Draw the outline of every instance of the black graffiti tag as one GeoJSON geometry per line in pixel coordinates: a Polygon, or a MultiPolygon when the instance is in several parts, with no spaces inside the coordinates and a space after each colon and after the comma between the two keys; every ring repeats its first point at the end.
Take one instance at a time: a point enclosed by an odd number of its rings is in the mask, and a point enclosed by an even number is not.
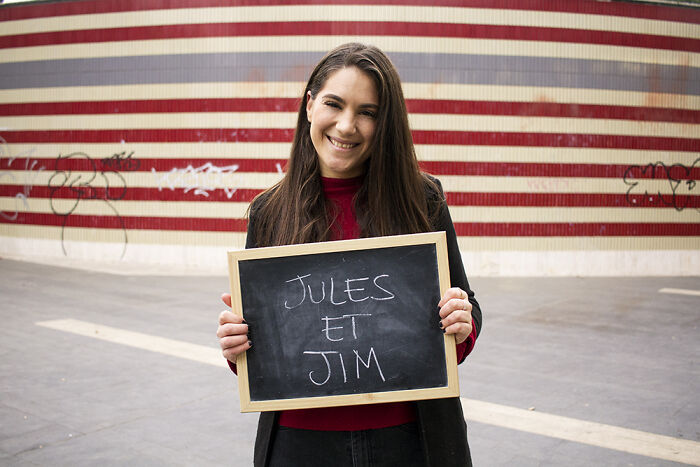
{"type": "Polygon", "coordinates": [[[106,203],[118,221],[124,238],[121,258],[125,255],[128,239],[125,224],[115,206],[114,202],[125,198],[127,191],[126,180],[119,170],[137,170],[141,162],[132,158],[133,152],[127,155],[124,151],[96,161],[84,152],[74,152],[66,155],[59,155],[55,161],[54,172],[48,182],[51,209],[54,214],[63,217],[61,236],[62,251],[67,255],[65,244],[65,229],[69,218],[75,211],[82,200],[100,200],[106,203]],[[72,169],[79,166],[80,170],[72,169]]]}
{"type": "Polygon", "coordinates": [[[643,202],[653,205],[661,204],[667,206],[672,207],[679,212],[687,208],[693,208],[700,212],[700,208],[695,195],[700,194],[700,188],[696,193],[697,185],[697,180],[691,178],[693,171],[697,165],[700,165],[700,158],[697,158],[689,167],[679,163],[668,166],[662,162],[650,163],[644,166],[638,165],[629,166],[624,173],[623,180],[629,187],[626,193],[626,200],[629,205],[638,206],[635,195],[644,194],[643,202]],[[663,180],[668,182],[671,193],[662,193],[653,180],[663,180]]]}

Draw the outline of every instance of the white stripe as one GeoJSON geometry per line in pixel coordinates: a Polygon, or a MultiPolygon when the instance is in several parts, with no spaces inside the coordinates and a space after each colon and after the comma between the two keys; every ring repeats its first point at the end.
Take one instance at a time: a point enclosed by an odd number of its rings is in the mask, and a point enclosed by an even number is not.
{"type": "Polygon", "coordinates": [[[382,36],[271,36],[259,37],[238,36],[227,38],[167,39],[68,44],[0,49],[0,62],[20,62],[50,60],[159,55],[173,55],[193,53],[281,52],[312,52],[324,53],[337,46],[349,42],[362,42],[374,44],[389,54],[404,52],[443,54],[466,54],[500,56],[516,56],[615,61],[661,65],[678,65],[681,59],[686,67],[700,67],[700,53],[618,46],[554,42],[484,39],[441,38],[382,36]]]}
{"type": "Polygon", "coordinates": [[[74,15],[10,21],[4,23],[0,35],[24,34],[53,31],[82,30],[100,28],[133,27],[178,24],[189,24],[298,21],[358,21],[405,22],[454,23],[564,28],[628,32],[636,34],[652,34],[679,37],[700,37],[700,28],[697,24],[615,16],[506,9],[485,9],[473,8],[383,5],[324,5],[322,9],[315,5],[283,6],[193,8],[150,10],[114,13],[74,15]]]}
{"type": "Polygon", "coordinates": [[[659,293],[674,294],[688,295],[693,296],[700,296],[700,290],[679,289],[673,288],[663,288],[658,290],[659,293]]]}
{"type": "MultiPolygon", "coordinates": [[[[570,441],[661,459],[695,465],[700,465],[700,443],[636,430],[521,409],[472,399],[461,398],[466,419],[478,422],[570,441]]],[[[71,333],[172,356],[219,367],[227,367],[219,349],[137,332],[130,331],[73,319],[58,319],[48,321],[36,322],[38,326],[71,333]]]]}
{"type": "MultiPolygon", "coordinates": [[[[100,172],[100,166],[97,167],[97,172],[80,171],[62,172],[59,164],[59,173],[53,180],[49,181],[55,172],[53,166],[39,172],[7,170],[0,172],[2,184],[17,185],[44,185],[53,187],[67,185],[71,183],[83,183],[81,186],[102,187],[110,186],[114,191],[125,185],[129,187],[145,187],[167,189],[172,187],[185,189],[200,186],[202,177],[191,171],[185,166],[174,168],[166,172],[119,172],[119,175],[111,171],[100,172]],[[70,177],[68,181],[64,181],[63,175],[70,177]]],[[[266,189],[280,180],[281,175],[277,173],[258,173],[228,172],[219,174],[207,179],[211,184],[206,188],[213,189],[266,189]]]]}
{"type": "MultiPolygon", "coordinates": [[[[10,131],[33,130],[64,130],[137,129],[258,128],[294,129],[298,115],[294,112],[222,112],[176,113],[133,113],[86,115],[12,116],[0,116],[0,127],[10,131]]],[[[700,133],[700,125],[684,123],[633,121],[628,120],[523,116],[466,115],[438,114],[409,114],[410,127],[414,130],[425,131],[462,131],[548,133],[610,135],[623,135],[680,138],[696,138],[700,133]]]]}
{"type": "Polygon", "coordinates": [[[692,465],[700,466],[700,442],[676,438],[620,427],[575,419],[567,417],[510,407],[471,399],[461,398],[466,419],[478,422],[541,435],[644,456],[692,465]]]}
{"type": "MultiPolygon", "coordinates": [[[[439,179],[447,192],[570,193],[602,193],[625,194],[630,187],[621,180],[616,178],[550,177],[473,176],[472,176],[441,175],[439,179]]],[[[104,187],[108,185],[114,187],[123,186],[122,177],[127,187],[144,187],[170,189],[171,183],[176,187],[184,188],[199,186],[197,176],[186,171],[175,173],[174,169],[168,172],[120,172],[120,177],[109,171],[104,172],[104,178],[99,171],[95,173],[86,171],[72,171],[70,176],[73,183],[89,181],[89,185],[95,187],[104,187]]],[[[208,189],[266,189],[281,180],[281,174],[256,172],[219,173],[212,181],[208,189]]],[[[4,170],[0,182],[6,185],[28,186],[37,185],[48,185],[50,179],[55,173],[52,166],[40,172],[4,170]]],[[[633,193],[658,193],[669,195],[674,193],[669,180],[655,179],[639,179],[633,193]]],[[[675,195],[694,195],[693,187],[682,182],[675,191],[675,195]]],[[[60,174],[51,181],[51,186],[61,186],[63,174],[60,174]]]]}
{"type": "MultiPolygon", "coordinates": [[[[119,100],[237,98],[256,98],[260,97],[285,98],[300,98],[305,86],[304,82],[223,82],[219,83],[176,83],[100,86],[71,86],[61,87],[0,90],[0,103],[57,102],[119,100]]],[[[618,105],[683,109],[694,110],[700,108],[700,96],[596,89],[544,87],[482,85],[472,84],[402,83],[406,99],[428,99],[470,101],[522,102],[582,104],[612,106],[618,105]]]]}
{"type": "MultiPolygon", "coordinates": [[[[210,191],[201,188],[199,196],[202,201],[168,201],[150,200],[128,201],[123,200],[106,202],[101,199],[92,200],[84,199],[76,203],[76,199],[64,199],[0,197],[0,213],[31,213],[64,215],[68,213],[80,215],[114,216],[116,212],[121,216],[215,219],[244,219],[249,203],[241,202],[205,202],[210,191]]],[[[633,206],[623,207],[532,207],[490,206],[451,206],[450,211],[454,222],[489,222],[503,223],[512,222],[535,223],[615,223],[619,222],[634,223],[700,223],[700,218],[694,209],[686,209],[679,212],[672,208],[653,208],[637,209],[633,206]]]]}
{"type": "MultiPolygon", "coordinates": [[[[193,164],[198,167],[213,159],[231,159],[224,164],[237,164],[236,158],[255,159],[288,159],[291,143],[256,143],[234,142],[226,143],[217,142],[183,143],[130,143],[122,145],[115,143],[72,143],[10,144],[0,148],[0,169],[18,169],[26,167],[27,159],[56,159],[60,154],[65,155],[78,152],[87,154],[98,160],[126,150],[125,155],[131,154],[135,161],[146,159],[203,159],[193,164]]],[[[430,161],[528,163],[560,163],[642,165],[659,162],[669,166],[676,164],[690,166],[699,157],[699,153],[644,150],[589,148],[528,147],[448,145],[415,145],[419,160],[430,161]]],[[[42,161],[46,169],[53,168],[53,161],[42,161]]]]}
{"type": "MultiPolygon", "coordinates": [[[[175,201],[141,200],[136,201],[124,200],[107,202],[102,199],[81,199],[77,204],[75,199],[64,199],[32,198],[22,199],[7,197],[0,197],[0,212],[9,213],[17,212],[65,215],[69,213],[79,215],[114,216],[116,211],[120,216],[153,217],[221,219],[244,219],[249,203],[243,202],[217,202],[213,201],[205,202],[213,190],[209,190],[205,186],[196,189],[188,187],[188,192],[197,194],[202,201],[175,201]]],[[[183,193],[183,189],[179,188],[178,192],[183,193]]]]}
{"type": "MultiPolygon", "coordinates": [[[[530,193],[603,193],[624,194],[631,188],[620,179],[615,178],[551,177],[471,176],[441,175],[439,178],[445,190],[449,192],[530,193]]],[[[145,187],[167,189],[171,187],[185,189],[200,186],[198,176],[185,170],[179,172],[174,169],[167,172],[121,172],[117,175],[108,171],[102,172],[72,171],[69,178],[73,183],[89,181],[89,187],[117,187],[124,186],[124,181],[127,187],[145,187]]],[[[212,178],[208,189],[265,189],[270,187],[281,179],[281,174],[256,172],[236,172],[218,174],[212,178]]],[[[49,181],[54,174],[53,166],[39,172],[4,170],[0,182],[5,185],[29,186],[40,185],[49,185],[49,181]]],[[[640,194],[645,190],[649,193],[670,195],[674,193],[669,180],[655,179],[637,179],[638,183],[631,193],[640,194]]],[[[693,187],[681,182],[675,192],[676,195],[694,195],[693,187]]],[[[63,180],[63,173],[59,173],[51,182],[51,186],[62,186],[63,180]]]]}
{"type": "Polygon", "coordinates": [[[226,264],[226,249],[239,249],[245,246],[246,232],[221,232],[186,230],[150,230],[131,229],[127,230],[128,242],[125,258],[120,258],[125,240],[124,232],[120,229],[85,227],[68,227],[64,229],[58,226],[0,223],[0,249],[10,255],[23,255],[17,248],[23,242],[27,242],[23,251],[26,257],[37,256],[35,245],[45,241],[45,255],[48,259],[53,256],[69,262],[77,257],[90,261],[115,260],[114,269],[147,263],[160,264],[193,264],[211,261],[211,256],[201,255],[201,248],[219,248],[218,261],[226,264]],[[105,254],[103,245],[117,245],[117,253],[113,258],[105,254]],[[69,256],[64,255],[61,246],[61,237],[65,239],[69,256]],[[98,245],[97,249],[87,251],[84,245],[98,245]],[[80,245],[73,249],[69,245],[80,245]]]}
{"type": "Polygon", "coordinates": [[[657,275],[700,275],[700,236],[686,237],[665,236],[661,237],[651,236],[576,236],[566,237],[546,236],[540,237],[525,236],[521,237],[458,237],[459,248],[465,254],[471,254],[481,259],[478,267],[473,263],[464,262],[469,275],[534,276],[602,276],[613,275],[634,276],[655,275],[660,254],[667,263],[663,271],[659,270],[657,275]],[[564,255],[545,263],[532,256],[525,258],[514,254],[522,251],[537,252],[542,257],[553,252],[564,255]],[[623,253],[613,260],[599,262],[590,255],[605,254],[609,252],[623,253]],[[498,260],[488,256],[495,251],[503,254],[498,260]],[[663,253],[676,249],[674,254],[663,257],[663,253]],[[624,253],[635,253],[623,260],[624,253]],[[489,273],[495,268],[499,270],[498,274],[489,273]],[[515,256],[507,256],[512,252],[515,256]]]}
{"type": "MultiPolygon", "coordinates": [[[[476,268],[473,263],[465,263],[469,274],[479,276],[490,275],[489,270],[497,266],[501,272],[497,275],[509,276],[513,274],[536,276],[565,275],[580,275],[595,276],[605,275],[613,264],[616,271],[624,271],[612,275],[652,275],[656,259],[651,257],[660,252],[676,251],[669,259],[669,266],[657,275],[700,275],[700,236],[686,237],[661,236],[637,237],[582,236],[572,237],[458,237],[458,244],[462,253],[480,256],[503,251],[503,261],[497,262],[484,261],[485,266],[476,268]],[[541,267],[539,263],[528,260],[521,263],[507,256],[508,252],[533,251],[544,253],[551,251],[567,252],[575,258],[581,271],[568,273],[573,266],[562,267],[565,261],[558,263],[554,260],[549,268],[541,267]],[[587,256],[596,252],[607,252],[612,251],[638,254],[634,261],[619,265],[614,261],[598,263],[587,256]],[[528,268],[533,269],[521,274],[515,273],[528,268]]],[[[62,230],[60,226],[51,226],[2,223],[0,227],[0,253],[11,255],[37,256],[36,246],[38,242],[46,242],[46,257],[56,257],[58,261],[70,261],[76,258],[92,262],[109,259],[101,245],[110,244],[117,245],[114,268],[122,268],[126,264],[165,264],[163,257],[172,264],[191,264],[205,261],[199,251],[200,247],[221,248],[218,261],[225,263],[225,249],[241,249],[245,244],[245,232],[229,232],[146,230],[131,229],[127,231],[129,242],[124,260],[119,259],[123,251],[124,233],[118,229],[68,227],[62,232],[69,246],[70,257],[64,257],[60,244],[62,230]],[[85,245],[99,245],[95,250],[87,250],[85,245]],[[80,248],[70,249],[72,244],[79,244],[80,248]],[[163,247],[171,248],[166,252],[162,251],[163,247]]]]}

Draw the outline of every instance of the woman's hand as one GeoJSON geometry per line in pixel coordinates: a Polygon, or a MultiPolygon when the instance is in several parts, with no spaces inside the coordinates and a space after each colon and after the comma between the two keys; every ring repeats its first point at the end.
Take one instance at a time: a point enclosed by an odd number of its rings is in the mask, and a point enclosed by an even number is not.
{"type": "Polygon", "coordinates": [[[441,321],[440,322],[441,329],[447,334],[455,334],[457,344],[465,341],[472,331],[472,314],[471,316],[472,305],[468,300],[468,296],[466,292],[459,288],[455,287],[447,290],[438,304],[441,321]]]}
{"type": "MultiPolygon", "coordinates": [[[[234,364],[238,355],[250,348],[252,344],[248,337],[248,326],[240,315],[235,314],[229,310],[224,310],[219,316],[219,325],[216,333],[223,353],[224,357],[234,364]]],[[[231,307],[231,295],[225,292],[221,297],[222,301],[229,307],[231,307]]]]}

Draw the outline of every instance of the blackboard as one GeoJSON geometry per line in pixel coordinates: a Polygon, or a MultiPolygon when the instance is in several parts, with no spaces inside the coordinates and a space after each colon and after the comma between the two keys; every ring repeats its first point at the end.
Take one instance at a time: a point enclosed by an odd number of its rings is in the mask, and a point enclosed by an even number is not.
{"type": "Polygon", "coordinates": [[[359,404],[458,396],[455,339],[440,330],[437,303],[450,284],[444,232],[429,233],[254,249],[228,252],[233,310],[242,314],[249,326],[253,347],[237,359],[241,408],[243,412],[359,404]]]}

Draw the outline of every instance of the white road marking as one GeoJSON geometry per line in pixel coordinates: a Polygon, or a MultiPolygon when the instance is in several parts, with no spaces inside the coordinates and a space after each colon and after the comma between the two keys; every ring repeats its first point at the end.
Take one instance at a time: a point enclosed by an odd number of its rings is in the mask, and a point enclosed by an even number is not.
{"type": "MultiPolygon", "coordinates": [[[[472,421],[619,451],[696,466],[700,466],[700,442],[675,438],[636,430],[533,411],[465,398],[461,398],[466,420],[472,421]]],[[[219,349],[215,348],[107,326],[74,319],[58,319],[47,321],[36,322],[38,326],[71,333],[211,365],[221,367],[228,367],[219,349]]]]}
{"type": "Polygon", "coordinates": [[[696,296],[700,296],[700,290],[679,289],[673,288],[663,288],[658,290],[659,293],[676,294],[696,296]]]}
{"type": "Polygon", "coordinates": [[[630,453],[665,460],[697,466],[700,466],[700,442],[682,439],[614,426],[534,411],[469,399],[461,398],[465,419],[473,421],[536,434],[630,453]]]}
{"type": "Polygon", "coordinates": [[[67,332],[150,351],[207,364],[226,367],[226,362],[219,349],[186,342],[107,326],[73,319],[59,319],[47,321],[37,322],[39,326],[67,332]]]}

